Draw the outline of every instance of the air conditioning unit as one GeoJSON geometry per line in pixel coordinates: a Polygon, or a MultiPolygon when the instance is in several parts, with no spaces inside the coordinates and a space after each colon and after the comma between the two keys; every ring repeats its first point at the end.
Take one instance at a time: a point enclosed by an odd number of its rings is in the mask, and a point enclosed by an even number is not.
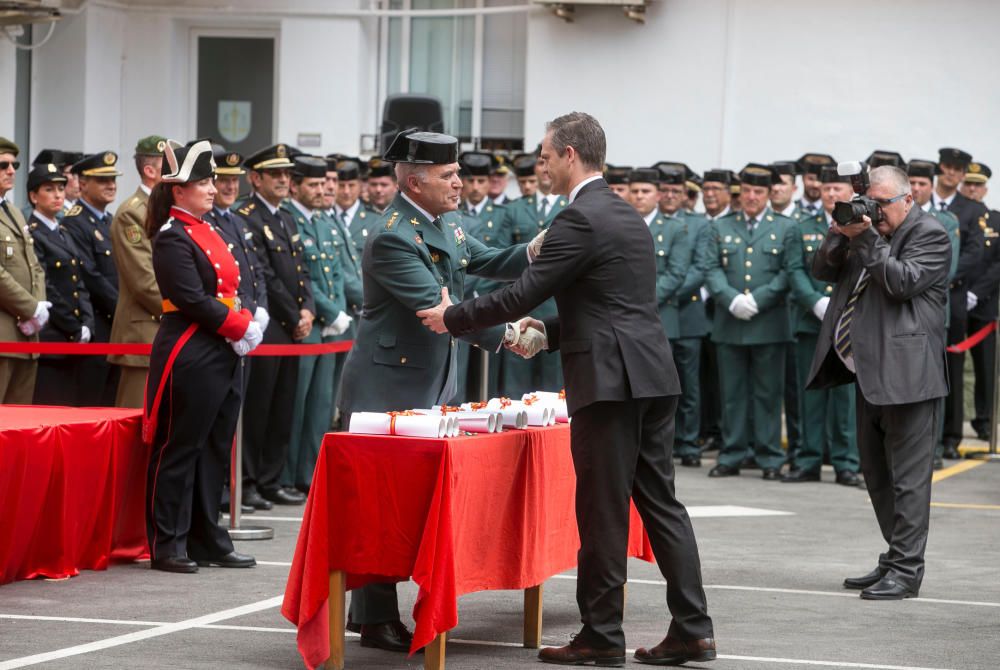
{"type": "Polygon", "coordinates": [[[645,23],[645,13],[648,0],[532,0],[533,3],[549,8],[555,16],[567,22],[573,22],[575,15],[576,6],[604,6],[618,8],[623,12],[625,17],[639,23],[645,23]]]}
{"type": "Polygon", "coordinates": [[[53,6],[44,4],[39,0],[0,0],[0,26],[13,26],[44,23],[56,21],[61,17],[59,9],[53,6]]]}

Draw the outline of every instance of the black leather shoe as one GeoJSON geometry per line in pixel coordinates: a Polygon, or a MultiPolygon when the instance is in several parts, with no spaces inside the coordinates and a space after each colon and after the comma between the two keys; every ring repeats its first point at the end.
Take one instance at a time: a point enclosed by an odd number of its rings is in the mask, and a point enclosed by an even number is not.
{"type": "Polygon", "coordinates": [[[701,460],[699,456],[694,456],[686,455],[680,457],[680,464],[685,467],[701,467],[701,460]]]}
{"type": "Polygon", "coordinates": [[[264,490],[260,492],[261,496],[268,501],[281,505],[299,505],[304,504],[306,500],[306,496],[300,492],[293,489],[280,488],[273,490],[264,490]]]}
{"type": "Polygon", "coordinates": [[[653,648],[649,649],[639,647],[635,653],[635,660],[643,664],[676,666],[691,662],[705,662],[715,660],[717,656],[714,638],[707,638],[696,640],[683,641],[672,637],[668,634],[666,638],[653,648]]]}
{"type": "Polygon", "coordinates": [[[234,551],[219,558],[213,559],[197,559],[197,565],[203,567],[216,566],[226,568],[247,568],[255,566],[256,562],[253,556],[243,554],[234,551]]]}
{"type": "Polygon", "coordinates": [[[625,650],[617,648],[598,648],[588,647],[580,635],[576,635],[567,646],[559,647],[551,647],[542,649],[538,655],[539,660],[545,663],[563,665],[584,665],[591,664],[603,667],[623,667],[625,663],[625,650]]]}
{"type": "Polygon", "coordinates": [[[918,590],[910,587],[898,581],[887,576],[884,576],[875,584],[863,590],[860,597],[867,600],[899,600],[909,598],[917,597],[918,590]]]}
{"type": "Polygon", "coordinates": [[[879,582],[885,574],[884,570],[877,567],[875,570],[861,577],[850,577],[845,579],[843,583],[844,588],[851,589],[865,589],[879,582]]]}
{"type": "Polygon", "coordinates": [[[844,470],[836,473],[836,483],[842,485],[852,487],[860,487],[863,482],[856,472],[849,470],[844,470]]]}
{"type": "Polygon", "coordinates": [[[961,457],[956,445],[949,445],[944,446],[942,457],[945,459],[955,460],[956,459],[960,459],[961,457]]]}
{"type": "Polygon", "coordinates": [[[254,489],[251,489],[244,492],[242,503],[245,505],[250,506],[258,510],[269,510],[273,508],[272,503],[266,500],[254,489]]]}
{"type": "Polygon", "coordinates": [[[360,634],[362,629],[361,624],[357,624],[353,622],[350,613],[348,613],[347,623],[346,621],[345,629],[349,632],[360,634]]]}
{"type": "Polygon", "coordinates": [[[720,464],[718,464],[709,471],[708,476],[712,478],[738,476],[740,473],[740,469],[720,464]]]}
{"type": "Polygon", "coordinates": [[[821,481],[821,473],[818,471],[811,471],[795,468],[797,469],[791,469],[782,477],[781,481],[787,483],[816,482],[821,481]]]}
{"type": "Polygon", "coordinates": [[[991,433],[987,430],[976,430],[977,439],[987,442],[989,442],[991,438],[991,433]]]}
{"type": "Polygon", "coordinates": [[[151,560],[151,568],[157,570],[175,573],[194,573],[198,572],[198,566],[196,562],[186,557],[173,556],[171,557],[165,557],[151,560]]]}
{"type": "Polygon", "coordinates": [[[366,624],[361,626],[361,646],[399,652],[408,652],[412,641],[412,633],[398,620],[379,624],[366,624]]]}
{"type": "Polygon", "coordinates": [[[769,481],[779,481],[781,478],[781,473],[779,469],[775,468],[764,468],[762,471],[762,479],[769,481]]]}

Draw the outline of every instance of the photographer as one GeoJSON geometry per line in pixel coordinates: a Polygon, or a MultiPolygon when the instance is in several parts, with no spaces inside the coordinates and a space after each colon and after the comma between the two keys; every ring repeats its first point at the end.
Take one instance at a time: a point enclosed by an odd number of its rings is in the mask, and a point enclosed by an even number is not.
{"type": "Polygon", "coordinates": [[[856,383],[857,437],[862,471],[883,537],[889,546],[870,575],[844,580],[844,587],[862,589],[862,599],[894,600],[917,596],[922,581],[928,528],[933,452],[940,398],[948,393],[945,365],[945,332],[943,316],[952,252],[948,236],[939,222],[914,204],[906,172],[890,165],[873,169],[865,180],[864,164],[853,182],[856,190],[868,196],[835,205],[833,226],[812,263],[815,278],[837,283],[822,324],[808,388],[823,389],[851,382],[856,383]]]}

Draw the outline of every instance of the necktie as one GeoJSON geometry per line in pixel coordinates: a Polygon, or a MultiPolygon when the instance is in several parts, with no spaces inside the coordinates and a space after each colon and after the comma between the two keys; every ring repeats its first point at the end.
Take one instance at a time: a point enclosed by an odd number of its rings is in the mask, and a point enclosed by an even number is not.
{"type": "Polygon", "coordinates": [[[341,213],[341,217],[344,222],[345,226],[349,227],[351,222],[351,216],[347,210],[343,210],[341,213]]]}
{"type": "Polygon", "coordinates": [[[942,211],[948,211],[948,205],[949,204],[944,201],[940,201],[939,204],[939,209],[942,211]]]}
{"type": "Polygon", "coordinates": [[[857,302],[860,296],[869,283],[870,275],[866,273],[864,277],[857,284],[849,297],[841,316],[839,323],[839,336],[835,344],[836,348],[842,359],[849,359],[852,355],[852,347],[850,329],[857,302]]]}
{"type": "Polygon", "coordinates": [[[749,218],[747,222],[748,234],[748,235],[752,235],[753,234],[756,222],[755,219],[749,218]]]}
{"type": "Polygon", "coordinates": [[[14,219],[11,213],[7,203],[5,199],[0,199],[0,207],[3,211],[8,220],[13,224],[14,223],[14,219]]]}
{"type": "Polygon", "coordinates": [[[539,205],[539,210],[540,214],[543,218],[547,217],[551,206],[550,202],[548,198],[542,198],[539,205]]]}

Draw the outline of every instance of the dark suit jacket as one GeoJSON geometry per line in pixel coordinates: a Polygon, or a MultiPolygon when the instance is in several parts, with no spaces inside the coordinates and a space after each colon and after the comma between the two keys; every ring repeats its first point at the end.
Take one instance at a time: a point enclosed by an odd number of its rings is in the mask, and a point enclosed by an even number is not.
{"type": "Polygon", "coordinates": [[[988,213],[983,220],[984,244],[984,253],[980,268],[975,277],[970,280],[968,290],[978,297],[978,302],[975,308],[969,313],[969,317],[982,321],[991,321],[996,319],[998,315],[998,299],[1000,299],[1000,232],[992,226],[1000,226],[1000,212],[994,210],[988,213]]]}
{"type": "Polygon", "coordinates": [[[959,221],[959,243],[960,247],[958,267],[951,281],[950,288],[953,292],[950,304],[951,319],[955,322],[964,322],[967,317],[967,306],[965,295],[980,269],[984,253],[984,231],[979,222],[981,218],[988,215],[988,209],[982,204],[957,193],[947,210],[956,216],[959,221]]]}
{"type": "Polygon", "coordinates": [[[514,284],[487,295],[452,306],[445,312],[445,322],[452,334],[459,335],[521,317],[554,295],[559,317],[545,322],[550,350],[560,349],[565,376],[567,400],[570,413],[599,401],[616,401],[680,394],[680,386],[670,347],[658,314],[656,295],[656,270],[653,240],[642,217],[626,202],[613,194],[601,178],[583,187],[575,200],[553,220],[539,256],[514,284]]]}
{"type": "Polygon", "coordinates": [[[253,244],[253,236],[245,220],[235,212],[229,212],[229,218],[222,216],[217,208],[214,208],[203,217],[216,226],[217,231],[224,240],[241,268],[240,283],[238,293],[243,305],[253,314],[258,306],[268,309],[266,281],[262,267],[253,244]]]}
{"type": "Polygon", "coordinates": [[[818,279],[837,283],[822,324],[809,378],[808,388],[827,388],[852,381],[856,378],[842,363],[833,345],[836,326],[864,267],[872,278],[858,299],[851,325],[852,345],[858,385],[866,400],[873,405],[899,405],[942,397],[949,393],[946,372],[944,312],[952,252],[948,235],[938,220],[915,205],[889,241],[870,228],[852,240],[840,234],[828,234],[814,259],[811,272],[818,279]]]}

